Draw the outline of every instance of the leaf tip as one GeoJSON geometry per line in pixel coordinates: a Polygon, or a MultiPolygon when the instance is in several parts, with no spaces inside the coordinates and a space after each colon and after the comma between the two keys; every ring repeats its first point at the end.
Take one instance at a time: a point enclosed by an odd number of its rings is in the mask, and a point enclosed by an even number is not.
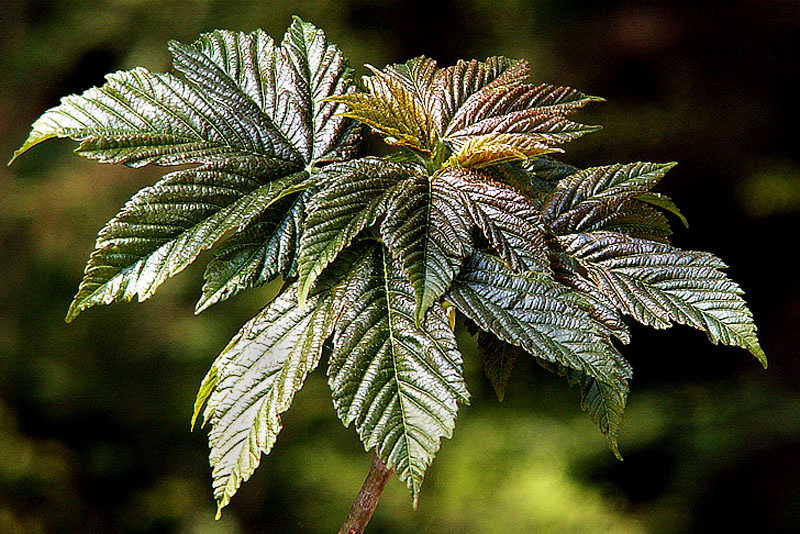
{"type": "Polygon", "coordinates": [[[765,353],[758,343],[756,343],[755,346],[749,349],[752,354],[756,357],[766,371],[768,367],[768,361],[765,353]]]}
{"type": "Polygon", "coordinates": [[[82,309],[77,305],[77,302],[73,302],[70,306],[64,319],[66,324],[72,323],[77,317],[81,313],[82,309]]]}
{"type": "Polygon", "coordinates": [[[624,459],[621,454],[619,448],[616,436],[606,435],[608,445],[614,455],[616,459],[622,462],[624,459]]]}

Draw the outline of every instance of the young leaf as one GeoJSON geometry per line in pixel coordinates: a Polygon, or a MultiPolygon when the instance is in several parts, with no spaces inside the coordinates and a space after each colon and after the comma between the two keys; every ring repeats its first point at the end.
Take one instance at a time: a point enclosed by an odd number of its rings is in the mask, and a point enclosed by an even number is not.
{"type": "Polygon", "coordinates": [[[393,65],[382,71],[371,68],[374,75],[363,80],[368,93],[330,98],[331,101],[347,104],[351,110],[344,115],[363,122],[386,137],[388,143],[404,146],[428,156],[436,155],[442,141],[453,154],[447,165],[478,168],[561,150],[554,147],[597,129],[567,120],[566,115],[592,101],[598,99],[568,88],[522,83],[529,75],[529,68],[525,62],[512,62],[503,58],[490,58],[485,62],[460,62],[452,67],[436,70],[434,61],[420,56],[402,65],[393,65]]]}
{"type": "Polygon", "coordinates": [[[455,65],[439,70],[432,85],[431,92],[426,101],[431,112],[432,122],[437,132],[445,132],[454,115],[473,94],[488,86],[499,88],[523,82],[529,75],[527,63],[523,61],[515,61],[504,57],[496,56],[488,58],[484,61],[472,60],[458,60],[455,65]]]}
{"type": "Polygon", "coordinates": [[[382,72],[371,66],[367,66],[373,73],[373,77],[364,77],[363,82],[368,92],[330,98],[331,102],[345,103],[351,108],[343,116],[359,120],[384,136],[387,143],[406,147],[427,154],[432,152],[432,138],[429,127],[430,120],[424,103],[425,95],[420,94],[420,88],[430,84],[429,75],[431,66],[435,67],[435,62],[421,57],[409,61],[408,63],[387,68],[386,72],[382,72]]]}
{"type": "Polygon", "coordinates": [[[568,253],[578,260],[587,275],[606,299],[624,313],[645,324],[658,328],[667,328],[675,321],[704,331],[712,342],[737,346],[747,349],[766,367],[766,357],[757,340],[755,325],[742,297],[743,291],[720,271],[727,266],[719,259],[710,253],[682,250],[663,244],[611,232],[592,232],[560,236],[559,241],[568,253]]]}
{"type": "Polygon", "coordinates": [[[434,305],[418,327],[414,319],[414,292],[400,269],[379,247],[344,294],[348,298],[334,333],[334,346],[330,357],[329,380],[337,413],[346,426],[353,422],[367,450],[374,447],[381,460],[408,485],[415,503],[425,472],[439,447],[441,437],[452,437],[458,402],[468,402],[469,396],[462,375],[462,360],[442,306],[434,305]]]}

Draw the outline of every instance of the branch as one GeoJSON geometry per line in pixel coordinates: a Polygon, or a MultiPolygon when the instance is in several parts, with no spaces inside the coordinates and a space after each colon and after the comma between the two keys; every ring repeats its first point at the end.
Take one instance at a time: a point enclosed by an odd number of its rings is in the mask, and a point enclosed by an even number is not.
{"type": "Polygon", "coordinates": [[[373,457],[369,472],[356,499],[352,505],[346,520],[340,529],[338,534],[363,534],[364,531],[372,516],[387,482],[395,470],[389,469],[377,455],[373,453],[373,457]]]}

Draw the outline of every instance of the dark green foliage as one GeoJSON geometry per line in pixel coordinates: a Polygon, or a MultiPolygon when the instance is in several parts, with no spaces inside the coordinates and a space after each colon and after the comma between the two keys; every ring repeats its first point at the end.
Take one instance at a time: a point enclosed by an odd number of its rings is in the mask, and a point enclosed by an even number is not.
{"type": "Polygon", "coordinates": [[[194,411],[208,422],[215,495],[220,511],[275,444],[283,413],[329,346],[328,378],[336,411],[408,486],[415,500],[442,438],[452,436],[459,404],[469,400],[451,314],[455,309],[477,326],[487,374],[501,399],[515,360],[524,352],[580,389],[581,403],[619,457],[617,441],[632,371],[614,344],[630,340],[624,316],[661,329],[678,322],[704,331],[712,342],[744,347],[767,365],[740,288],[723,274],[724,263],[710,253],[680,250],[669,245],[670,227],[662,209],[683,219],[671,199],[650,191],[674,164],[631,163],[581,170],[549,157],[565,143],[594,130],[567,117],[596,98],[570,88],[530,83],[528,63],[497,57],[441,68],[424,56],[381,70],[373,69],[357,89],[342,53],[316,28],[296,18],[279,46],[260,30],[250,34],[216,31],[189,45],[171,43],[174,66],[184,77],[138,69],[110,74],[105,85],[65,99],[35,122],[29,138],[14,157],[43,141],[57,136],[79,141],[78,154],[107,163],[187,165],[137,193],[101,231],[67,320],[95,305],[150,297],[167,278],[183,270],[205,250],[217,248],[208,266],[198,312],[245,289],[282,277],[284,289],[229,342],[203,381],[194,411]],[[364,124],[402,152],[383,158],[358,153],[364,124]]]}

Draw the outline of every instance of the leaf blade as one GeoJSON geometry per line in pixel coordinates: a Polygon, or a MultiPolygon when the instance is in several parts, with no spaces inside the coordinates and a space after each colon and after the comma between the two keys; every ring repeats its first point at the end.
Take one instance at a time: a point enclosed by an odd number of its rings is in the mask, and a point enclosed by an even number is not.
{"type": "Polygon", "coordinates": [[[414,293],[398,266],[383,251],[378,250],[348,293],[356,297],[348,302],[334,332],[334,347],[330,358],[329,381],[338,415],[346,426],[353,422],[367,450],[374,447],[383,461],[408,485],[415,503],[425,471],[439,447],[440,439],[452,435],[458,402],[467,402],[469,397],[463,380],[461,358],[446,316],[440,306],[432,309],[419,329],[414,319],[414,293]]]}
{"type": "Polygon", "coordinates": [[[379,158],[370,157],[327,166],[322,173],[324,182],[317,193],[309,201],[305,229],[300,241],[298,272],[301,280],[299,291],[301,301],[309,294],[316,279],[326,266],[331,263],[340,252],[351,243],[358,233],[374,223],[386,210],[388,202],[396,188],[408,175],[415,174],[415,169],[411,166],[390,162],[379,158]]]}
{"type": "Polygon", "coordinates": [[[240,487],[252,474],[259,465],[261,455],[270,452],[282,427],[281,414],[289,408],[296,393],[303,385],[306,377],[318,364],[324,340],[330,335],[331,323],[324,299],[315,299],[302,306],[297,303],[295,285],[282,292],[273,302],[244,326],[217,358],[213,366],[216,380],[212,391],[208,397],[205,416],[212,426],[209,436],[214,495],[218,505],[217,517],[240,487]]]}
{"type": "Polygon", "coordinates": [[[380,227],[381,235],[391,255],[400,261],[415,292],[416,300],[415,318],[420,322],[429,308],[446,292],[464,260],[472,253],[473,247],[465,201],[461,192],[448,180],[423,176],[415,176],[405,182],[395,197],[391,199],[386,216],[380,227]]]}
{"type": "Polygon", "coordinates": [[[642,323],[657,328],[666,328],[676,322],[704,331],[711,342],[737,346],[748,350],[767,368],[766,356],[758,341],[752,315],[742,297],[743,292],[739,286],[724,275],[721,269],[727,267],[720,259],[710,253],[677,249],[668,245],[609,232],[594,232],[587,234],[572,234],[558,238],[569,254],[578,259],[602,294],[620,310],[642,323]]]}
{"type": "Polygon", "coordinates": [[[155,185],[142,190],[127,203],[124,209],[101,230],[93,253],[87,265],[85,276],[67,314],[67,322],[72,321],[83,311],[96,305],[137,299],[141,302],[152,296],[161,284],[193,262],[203,250],[210,248],[227,233],[245,226],[271,204],[296,187],[303,187],[308,175],[303,171],[264,183],[258,180],[270,179],[269,171],[281,173],[284,169],[267,161],[239,160],[230,159],[225,162],[216,162],[192,169],[171,173],[155,185]]]}

